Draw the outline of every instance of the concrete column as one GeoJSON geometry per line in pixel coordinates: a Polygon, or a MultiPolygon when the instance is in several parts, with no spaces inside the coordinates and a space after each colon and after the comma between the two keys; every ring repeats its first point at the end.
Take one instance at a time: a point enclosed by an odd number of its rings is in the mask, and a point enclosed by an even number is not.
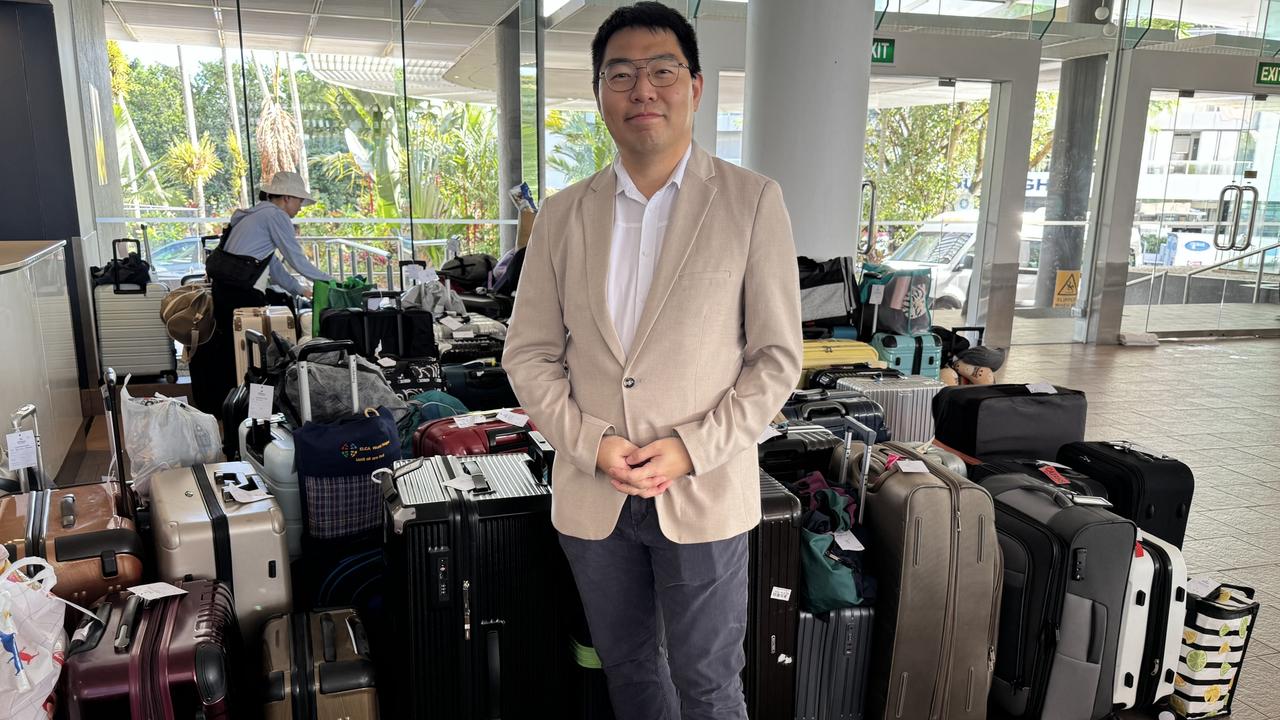
{"type": "Polygon", "coordinates": [[[853,254],[861,207],[859,199],[862,176],[873,27],[873,0],[752,0],[748,5],[747,31],[744,165],[779,181],[786,199],[798,253],[821,258],[853,254]]]}
{"type": "MultiPolygon", "coordinates": [[[[497,73],[497,97],[498,117],[497,121],[499,198],[499,217],[503,219],[516,219],[519,213],[507,194],[510,188],[519,184],[522,179],[520,69],[520,12],[518,7],[495,25],[497,73]]],[[[503,255],[516,246],[516,226],[500,226],[500,250],[503,255]]]]}

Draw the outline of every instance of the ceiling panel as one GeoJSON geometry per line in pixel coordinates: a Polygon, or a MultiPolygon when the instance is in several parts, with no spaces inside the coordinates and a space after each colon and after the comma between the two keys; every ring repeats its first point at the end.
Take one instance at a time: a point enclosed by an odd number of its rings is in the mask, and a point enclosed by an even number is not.
{"type": "MultiPolygon", "coordinates": [[[[168,5],[120,2],[115,5],[126,23],[135,28],[146,27],[181,29],[216,29],[213,13],[210,7],[196,7],[181,5],[168,5]]],[[[115,20],[115,13],[106,13],[107,20],[115,20]]]]}
{"type": "Polygon", "coordinates": [[[321,15],[318,19],[313,32],[313,38],[338,38],[359,41],[380,41],[384,43],[399,40],[399,24],[388,20],[360,20],[345,18],[334,18],[321,15]]]}
{"type": "Polygon", "coordinates": [[[410,43],[420,42],[447,45],[456,45],[464,48],[475,42],[488,28],[477,26],[464,26],[414,21],[408,24],[405,29],[406,40],[410,43]]]}
{"type": "Polygon", "coordinates": [[[321,14],[328,15],[368,18],[389,19],[400,17],[400,0],[324,0],[321,10],[321,14]]]}
{"type": "MultiPolygon", "coordinates": [[[[315,5],[315,0],[239,0],[240,8],[244,10],[252,9],[281,11],[285,12],[310,14],[315,5]]],[[[236,0],[222,0],[223,8],[234,9],[236,0]]]]}
{"type": "MultiPolygon", "coordinates": [[[[494,24],[503,17],[517,4],[517,0],[425,0],[413,19],[427,21],[484,25],[489,26],[494,24]]],[[[404,1],[406,16],[409,12],[412,4],[408,0],[404,1]]]]}

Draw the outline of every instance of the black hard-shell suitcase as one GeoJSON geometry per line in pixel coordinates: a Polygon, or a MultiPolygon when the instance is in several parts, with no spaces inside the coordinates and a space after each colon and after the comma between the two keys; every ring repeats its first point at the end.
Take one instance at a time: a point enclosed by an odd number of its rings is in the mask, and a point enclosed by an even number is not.
{"type": "Polygon", "coordinates": [[[762,521],[749,535],[749,580],[748,615],[745,643],[746,662],[743,672],[743,685],[749,716],[754,720],[790,720],[795,686],[796,626],[799,601],[800,502],[775,479],[762,472],[760,477],[762,521]]]}
{"type": "Polygon", "coordinates": [[[996,475],[1021,473],[1064,488],[1079,494],[1108,499],[1109,494],[1105,485],[1094,479],[1067,466],[1050,461],[1027,459],[990,460],[968,468],[968,478],[980,483],[986,478],[996,475]]]}
{"type": "Polygon", "coordinates": [[[874,610],[867,605],[833,610],[823,615],[814,615],[802,610],[799,615],[796,666],[795,720],[862,720],[865,716],[865,702],[874,616],[874,610]]]}
{"type": "Polygon", "coordinates": [[[858,390],[810,389],[794,391],[781,411],[789,421],[822,425],[837,434],[843,433],[843,417],[852,417],[878,433],[876,443],[890,442],[891,434],[885,420],[885,411],[881,405],[858,390]]]}
{"type": "Polygon", "coordinates": [[[787,424],[774,427],[778,434],[759,444],[757,449],[759,464],[762,471],[784,482],[794,482],[810,472],[818,471],[826,473],[832,462],[834,451],[841,446],[841,441],[832,431],[819,425],[801,424],[787,424]]]}
{"type": "Polygon", "coordinates": [[[1065,446],[1058,452],[1058,461],[1092,477],[1106,487],[1116,513],[1134,521],[1140,529],[1180,548],[1183,542],[1194,492],[1194,477],[1192,471],[1182,462],[1160,453],[1143,449],[1127,442],[1076,442],[1065,446]]]}
{"type": "Polygon", "coordinates": [[[1051,720],[1097,720],[1111,714],[1122,614],[1136,534],[1133,524],[1095,503],[1106,501],[1077,495],[1020,473],[990,476],[981,483],[995,500],[997,537],[1004,557],[1004,586],[991,703],[1011,717],[1051,720]]]}
{"type": "Polygon", "coordinates": [[[1055,458],[1062,445],[1083,440],[1086,421],[1087,401],[1083,392],[1063,387],[1054,387],[1054,392],[1033,392],[1028,385],[1014,384],[949,386],[936,393],[932,402],[936,441],[963,454],[982,460],[997,458],[1055,458]]]}
{"type": "Polygon", "coordinates": [[[550,520],[551,488],[540,483],[529,469],[527,456],[510,454],[422,458],[400,463],[394,471],[378,470],[387,516],[385,536],[388,611],[398,652],[374,652],[380,675],[394,680],[382,685],[384,706],[394,708],[387,717],[452,720],[544,720],[564,712],[567,663],[565,617],[558,606],[560,594],[547,588],[548,578],[563,577],[565,560],[550,520]],[[453,479],[474,484],[466,492],[442,484],[453,479]]]}
{"type": "Polygon", "coordinates": [[[903,373],[897,370],[889,368],[878,368],[866,363],[857,363],[850,365],[840,365],[814,370],[808,381],[808,388],[813,389],[837,389],[839,380],[852,377],[902,377],[903,373]]]}
{"type": "Polygon", "coordinates": [[[498,366],[484,364],[482,360],[462,364],[450,364],[442,366],[442,372],[446,393],[458,399],[468,410],[481,411],[511,408],[519,405],[505,370],[498,366]]]}

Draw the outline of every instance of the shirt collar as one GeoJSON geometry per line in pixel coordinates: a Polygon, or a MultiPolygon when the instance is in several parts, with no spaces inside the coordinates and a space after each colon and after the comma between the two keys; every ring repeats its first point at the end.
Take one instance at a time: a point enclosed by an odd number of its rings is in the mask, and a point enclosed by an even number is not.
{"type": "MultiPolygon", "coordinates": [[[[614,161],[613,166],[617,177],[616,190],[615,194],[624,194],[631,198],[643,203],[647,203],[648,199],[638,190],[622,162],[619,155],[614,161]]],[[[681,187],[688,162],[691,156],[692,144],[691,142],[686,151],[668,179],[660,190],[674,183],[677,188],[681,187]]]]}

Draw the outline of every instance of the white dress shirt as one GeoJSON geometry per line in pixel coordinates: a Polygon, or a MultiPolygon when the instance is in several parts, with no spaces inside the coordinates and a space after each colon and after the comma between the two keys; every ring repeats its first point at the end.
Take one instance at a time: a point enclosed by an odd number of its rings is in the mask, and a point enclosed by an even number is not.
{"type": "Polygon", "coordinates": [[[676,201],[692,148],[691,144],[668,180],[651,198],[646,198],[637,188],[618,157],[613,165],[617,177],[609,270],[606,286],[608,305],[613,324],[625,354],[630,355],[639,320],[643,312],[673,206],[676,201]]]}

